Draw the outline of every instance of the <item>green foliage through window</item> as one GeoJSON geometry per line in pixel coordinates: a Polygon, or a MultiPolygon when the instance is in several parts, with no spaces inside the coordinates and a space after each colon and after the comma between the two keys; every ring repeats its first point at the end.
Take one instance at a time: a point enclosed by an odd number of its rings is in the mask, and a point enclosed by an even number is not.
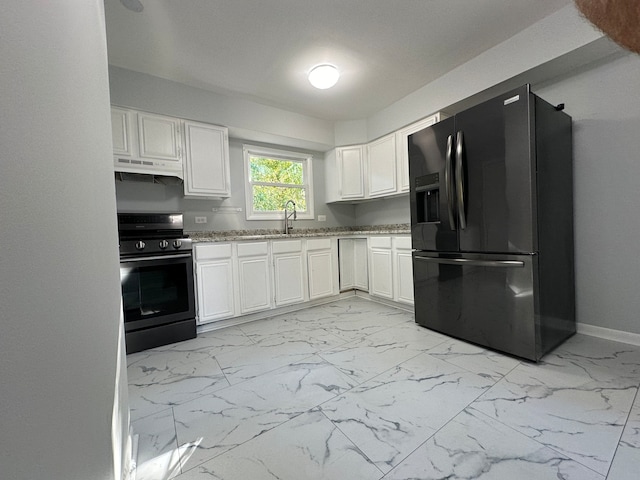
{"type": "Polygon", "coordinates": [[[259,211],[282,211],[286,202],[291,199],[295,201],[297,212],[306,211],[306,202],[304,189],[298,188],[287,188],[271,186],[253,185],[254,210],[259,211]]]}
{"type": "Polygon", "coordinates": [[[303,167],[301,162],[290,161],[270,158],[251,156],[250,160],[251,178],[251,182],[263,182],[302,185],[303,185],[303,167]]]}
{"type": "Polygon", "coordinates": [[[282,211],[286,202],[292,199],[296,204],[296,211],[302,212],[307,210],[306,194],[304,182],[304,172],[303,163],[298,161],[250,155],[249,159],[250,181],[252,185],[253,199],[253,210],[257,212],[265,212],[282,211]]]}

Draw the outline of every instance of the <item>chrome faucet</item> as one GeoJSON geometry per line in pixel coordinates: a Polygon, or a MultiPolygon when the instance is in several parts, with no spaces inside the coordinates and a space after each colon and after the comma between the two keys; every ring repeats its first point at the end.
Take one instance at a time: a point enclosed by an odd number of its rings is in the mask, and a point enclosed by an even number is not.
{"type": "Polygon", "coordinates": [[[288,200],[284,206],[284,233],[288,235],[293,227],[293,220],[296,220],[297,217],[296,206],[295,202],[292,200],[288,200]],[[290,203],[292,206],[292,211],[288,211],[288,207],[290,203]],[[293,219],[290,218],[293,216],[293,219]]]}

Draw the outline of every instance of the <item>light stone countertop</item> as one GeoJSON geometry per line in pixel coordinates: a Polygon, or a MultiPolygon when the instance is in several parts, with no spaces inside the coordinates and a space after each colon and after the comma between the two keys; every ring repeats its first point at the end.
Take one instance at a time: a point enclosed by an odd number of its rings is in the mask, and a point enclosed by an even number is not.
{"type": "Polygon", "coordinates": [[[340,227],[313,229],[293,229],[291,233],[285,235],[281,230],[273,229],[243,230],[213,231],[189,231],[185,233],[192,239],[193,243],[260,240],[277,239],[311,238],[316,237],[347,237],[377,235],[389,235],[410,234],[410,224],[393,224],[391,225],[383,225],[352,227],[340,227]]]}

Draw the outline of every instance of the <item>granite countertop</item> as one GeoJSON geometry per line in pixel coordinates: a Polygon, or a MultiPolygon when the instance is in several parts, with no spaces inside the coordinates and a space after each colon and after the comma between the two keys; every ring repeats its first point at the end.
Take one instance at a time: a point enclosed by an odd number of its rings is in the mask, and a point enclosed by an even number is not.
{"type": "Polygon", "coordinates": [[[242,230],[214,231],[197,231],[185,232],[195,243],[204,242],[216,242],[250,240],[284,239],[291,238],[325,237],[344,236],[351,236],[406,234],[410,233],[410,224],[393,224],[391,225],[359,226],[360,227],[339,227],[312,229],[298,229],[294,228],[290,234],[284,234],[282,230],[272,229],[242,230]]]}

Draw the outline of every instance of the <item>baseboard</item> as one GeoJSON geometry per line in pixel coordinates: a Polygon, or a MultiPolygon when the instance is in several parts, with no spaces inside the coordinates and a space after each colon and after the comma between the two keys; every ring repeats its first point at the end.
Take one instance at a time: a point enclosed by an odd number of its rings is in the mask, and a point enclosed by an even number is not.
{"type": "Polygon", "coordinates": [[[394,307],[414,314],[414,306],[408,304],[402,303],[376,296],[373,296],[366,292],[358,290],[354,290],[356,296],[360,298],[364,298],[378,303],[394,307]]]}
{"type": "Polygon", "coordinates": [[[640,334],[611,329],[582,323],[576,323],[577,333],[601,338],[609,340],[633,345],[640,346],[640,334]]]}

